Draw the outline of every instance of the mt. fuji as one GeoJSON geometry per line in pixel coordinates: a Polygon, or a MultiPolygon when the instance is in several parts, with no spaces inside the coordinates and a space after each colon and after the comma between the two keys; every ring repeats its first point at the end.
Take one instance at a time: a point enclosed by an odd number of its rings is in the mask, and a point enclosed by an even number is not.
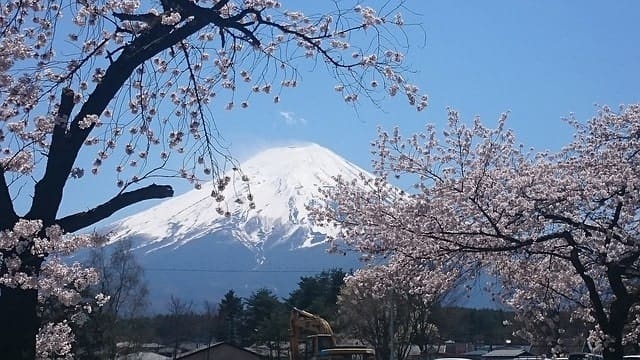
{"type": "Polygon", "coordinates": [[[310,223],[305,205],[320,200],[319,188],[333,185],[333,176],[340,175],[349,181],[367,172],[327,149],[315,144],[304,145],[273,148],[263,151],[241,164],[242,173],[248,176],[248,182],[241,181],[237,172],[228,173],[232,180],[223,193],[225,202],[218,202],[210,195],[216,184],[211,183],[203,184],[202,189],[189,191],[149,209],[123,219],[109,226],[111,243],[127,238],[132,240],[138,261],[145,267],[154,307],[162,306],[162,299],[174,295],[198,301],[203,300],[218,301],[229,288],[244,296],[261,287],[269,288],[282,297],[295,288],[300,276],[309,276],[324,269],[341,267],[346,270],[359,266],[355,258],[327,254],[324,239],[330,229],[317,227],[310,223]],[[250,192],[256,207],[251,210],[247,196],[250,192]]]}

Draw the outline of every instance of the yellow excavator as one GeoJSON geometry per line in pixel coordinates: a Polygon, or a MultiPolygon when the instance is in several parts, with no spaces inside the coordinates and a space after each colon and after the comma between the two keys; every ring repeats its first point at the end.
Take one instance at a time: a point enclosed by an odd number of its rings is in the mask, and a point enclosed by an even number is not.
{"type": "Polygon", "coordinates": [[[319,316],[297,308],[293,308],[290,315],[290,360],[375,360],[375,350],[363,346],[351,345],[337,345],[334,336],[332,328],[326,320],[319,316]],[[299,354],[299,348],[300,338],[303,332],[310,334],[306,338],[304,355],[299,354]]]}

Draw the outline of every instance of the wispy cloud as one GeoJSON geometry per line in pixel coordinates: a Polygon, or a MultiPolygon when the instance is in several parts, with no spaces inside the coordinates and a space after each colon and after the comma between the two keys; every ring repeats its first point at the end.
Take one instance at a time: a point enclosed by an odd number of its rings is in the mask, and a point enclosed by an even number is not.
{"type": "Polygon", "coordinates": [[[294,112],[281,111],[280,114],[284,120],[285,124],[293,126],[294,125],[303,125],[307,124],[307,120],[301,117],[297,117],[294,112]]]}

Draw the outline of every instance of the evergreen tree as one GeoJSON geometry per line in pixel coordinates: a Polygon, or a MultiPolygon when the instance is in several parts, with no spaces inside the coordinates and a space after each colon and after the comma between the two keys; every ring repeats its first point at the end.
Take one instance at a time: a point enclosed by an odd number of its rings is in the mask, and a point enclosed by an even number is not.
{"type": "Polygon", "coordinates": [[[229,290],[224,296],[219,305],[218,310],[218,314],[221,326],[217,329],[216,336],[217,340],[226,342],[238,345],[242,343],[242,323],[244,316],[244,308],[242,298],[237,296],[233,290],[229,290]]]}
{"type": "Polygon", "coordinates": [[[329,321],[336,319],[337,309],[337,302],[341,287],[344,285],[344,280],[346,273],[340,269],[332,269],[321,272],[320,274],[309,277],[302,277],[298,284],[299,288],[291,292],[286,302],[289,307],[296,307],[311,312],[324,318],[329,321]]]}
{"type": "MultiPolygon", "coordinates": [[[[286,311],[283,304],[271,290],[263,288],[254,292],[246,301],[245,324],[248,334],[247,339],[249,343],[268,344],[272,342],[277,342],[286,337],[287,325],[283,329],[278,325],[283,325],[282,317],[286,319],[286,311]]],[[[284,324],[287,324],[285,319],[284,324]]]]}

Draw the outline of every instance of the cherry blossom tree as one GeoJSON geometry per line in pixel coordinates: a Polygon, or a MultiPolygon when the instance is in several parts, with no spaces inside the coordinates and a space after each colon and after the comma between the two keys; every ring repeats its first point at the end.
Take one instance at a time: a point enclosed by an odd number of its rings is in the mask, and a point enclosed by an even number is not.
{"type": "Polygon", "coordinates": [[[420,110],[426,106],[426,97],[419,94],[417,87],[404,80],[404,51],[407,47],[401,1],[384,3],[376,10],[358,1],[322,3],[328,9],[311,16],[286,8],[278,0],[161,0],[159,4],[132,0],[10,0],[0,4],[0,314],[3,324],[0,331],[0,353],[9,359],[34,358],[38,328],[38,344],[46,348],[46,356],[67,356],[71,337],[67,323],[40,325],[37,300],[49,295],[62,297],[70,305],[79,303],[78,292],[95,281],[95,271],[72,271],[56,257],[93,243],[92,237],[66,236],[106,218],[121,209],[141,201],[172,196],[172,186],[151,183],[152,179],[171,177],[184,178],[198,188],[203,181],[216,181],[219,189],[210,194],[222,204],[215,211],[228,215],[221,191],[237,179],[244,192],[237,200],[253,207],[248,177],[237,168],[227,149],[221,144],[213,114],[218,109],[247,108],[253,96],[270,96],[274,102],[301,82],[299,67],[304,60],[323,68],[336,79],[335,90],[345,102],[356,104],[362,97],[376,102],[385,96],[403,95],[410,105],[420,110]],[[86,179],[85,175],[102,173],[114,174],[113,197],[101,204],[87,204],[88,211],[61,215],[60,206],[68,180],[86,179]],[[30,202],[23,214],[15,205],[30,202]],[[235,176],[224,175],[233,168],[235,176]],[[87,164],[81,159],[93,157],[87,164]]]}
{"type": "Polygon", "coordinates": [[[395,274],[405,272],[405,280],[418,290],[431,287],[432,279],[420,264],[456,264],[466,269],[482,269],[498,277],[505,302],[533,321],[543,322],[550,312],[573,311],[572,316],[592,326],[590,339],[604,355],[605,359],[621,359],[625,342],[637,340],[640,329],[640,144],[640,105],[634,104],[615,110],[603,106],[590,121],[583,123],[572,117],[566,121],[576,131],[573,140],[558,152],[536,152],[517,143],[513,132],[505,129],[506,113],[501,117],[495,129],[485,127],[477,118],[471,126],[460,122],[457,111],[449,110],[447,127],[440,136],[433,125],[427,125],[425,132],[403,138],[398,129],[390,133],[382,131],[374,145],[376,178],[350,183],[338,178],[335,188],[325,189],[328,205],[314,209],[315,220],[329,226],[340,226],[340,234],[333,242],[335,247],[344,246],[361,251],[370,258],[388,257],[386,265],[395,274]],[[416,190],[405,194],[388,184],[396,176],[413,178],[416,190]]]}
{"type": "Polygon", "coordinates": [[[433,279],[430,290],[422,289],[421,293],[416,293],[416,287],[405,281],[405,276],[390,276],[392,270],[382,265],[360,269],[353,275],[347,276],[338,298],[339,320],[351,335],[371,345],[375,350],[377,359],[406,359],[412,344],[426,345],[422,341],[434,335],[437,330],[430,315],[433,308],[443,300],[452,289],[457,277],[451,276],[452,272],[432,271],[433,279]],[[380,279],[386,279],[387,283],[383,283],[380,279]]]}

